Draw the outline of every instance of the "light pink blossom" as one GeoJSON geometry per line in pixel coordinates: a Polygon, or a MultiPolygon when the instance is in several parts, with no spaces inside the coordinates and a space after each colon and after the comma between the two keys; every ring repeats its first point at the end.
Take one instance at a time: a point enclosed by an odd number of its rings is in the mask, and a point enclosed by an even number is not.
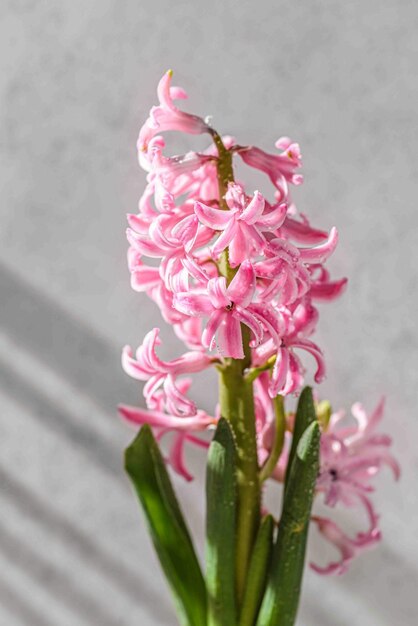
{"type": "Polygon", "coordinates": [[[206,289],[187,292],[180,292],[175,294],[173,302],[176,309],[185,314],[194,317],[209,317],[202,338],[202,342],[205,347],[212,349],[216,346],[223,357],[243,358],[244,354],[241,330],[241,323],[247,325],[253,333],[257,344],[261,340],[262,331],[258,316],[253,313],[251,303],[255,290],[255,274],[250,261],[246,261],[241,264],[237,273],[228,286],[224,277],[215,278],[208,281],[206,289]]]}
{"type": "Polygon", "coordinates": [[[176,384],[176,378],[181,375],[199,372],[205,369],[211,365],[213,359],[200,351],[193,351],[184,354],[180,357],[171,361],[163,361],[156,355],[155,348],[160,344],[159,335],[159,329],[155,328],[145,336],[142,346],[137,349],[135,358],[130,347],[125,345],[122,355],[122,365],[125,372],[136,380],[147,381],[144,390],[144,395],[148,408],[155,409],[158,405],[158,391],[162,388],[166,407],[169,412],[175,415],[194,416],[197,411],[195,403],[188,399],[176,384]]]}
{"type": "Polygon", "coordinates": [[[239,149],[238,154],[247,165],[262,171],[268,176],[281,195],[286,194],[287,187],[286,181],[299,186],[303,181],[303,176],[295,173],[301,166],[301,157],[299,145],[292,142],[288,137],[283,137],[274,144],[282,152],[277,155],[268,153],[254,146],[239,149]]]}
{"type": "Polygon", "coordinates": [[[381,540],[380,530],[376,529],[367,533],[359,534],[354,538],[350,538],[337,524],[330,519],[317,516],[312,516],[312,521],[316,524],[321,535],[340,552],[340,560],[331,562],[325,566],[321,566],[315,563],[311,562],[310,567],[319,574],[326,575],[334,574],[339,575],[343,574],[347,571],[352,560],[364,551],[372,547],[381,540]]]}
{"type": "Polygon", "coordinates": [[[248,202],[242,186],[235,184],[230,184],[225,199],[229,209],[228,211],[205,205],[199,202],[195,202],[195,212],[200,222],[215,231],[222,231],[212,248],[212,254],[217,259],[227,246],[229,250],[229,262],[232,267],[236,267],[255,253],[259,252],[263,249],[265,242],[262,232],[274,230],[280,227],[286,216],[286,205],[281,204],[267,214],[264,214],[265,202],[263,197],[257,190],[254,194],[253,198],[248,202]]]}
{"type": "MultiPolygon", "coordinates": [[[[190,376],[226,359],[250,357],[245,376],[254,383],[258,458],[261,467],[271,452],[275,434],[275,396],[297,394],[304,384],[307,364],[312,356],[316,365],[313,378],[319,384],[325,376],[325,358],[314,336],[319,319],[316,301],[329,302],[343,293],[347,279],[332,279],[325,265],[339,242],[336,228],[327,231],[312,226],[307,217],[296,209],[290,194],[290,185],[302,184],[300,146],[285,136],[276,142],[277,154],[270,154],[255,146],[240,146],[230,135],[221,138],[232,160],[238,159],[267,175],[274,187],[270,195],[256,191],[250,196],[243,181],[229,184],[224,198],[220,197],[217,168],[222,150],[218,154],[219,138],[203,118],[180,110],[173,101],[187,97],[182,89],[171,86],[172,72],[165,73],[158,86],[158,105],[153,107],[138,136],[138,159],[148,178],[136,214],[128,214],[128,264],[133,290],[146,293],[157,305],[164,319],[189,350],[170,362],[157,357],[156,348],[160,342],[157,327],[147,334],[136,354],[126,345],[122,357],[123,368],[132,378],[145,382],[143,393],[148,408],[120,405],[119,414],[133,425],[150,424],[157,439],[169,439],[167,460],[175,472],[190,481],[192,477],[186,464],[185,449],[188,444],[207,449],[203,432],[214,427],[220,417],[218,408],[210,415],[197,407],[189,397],[190,376]],[[218,141],[202,151],[189,150],[183,155],[167,155],[163,133],[174,130],[192,135],[207,133],[218,141]],[[249,329],[248,345],[243,346],[243,326],[249,329]],[[223,275],[225,257],[234,271],[223,275]],[[217,356],[208,354],[216,347],[217,356]]],[[[327,565],[312,565],[319,574],[343,573],[353,558],[381,539],[372,497],[372,478],[386,464],[398,478],[400,467],[389,451],[392,439],[376,431],[384,410],[381,402],[370,416],[359,403],[352,407],[354,423],[346,425],[342,411],[334,414],[323,427],[316,492],[331,510],[336,506],[355,507],[368,519],[367,528],[350,537],[329,517],[311,517],[322,536],[340,551],[340,559],[327,565]]],[[[287,415],[283,449],[271,478],[284,482],[293,430],[293,415],[287,415]]]]}
{"type": "Polygon", "coordinates": [[[368,494],[373,490],[371,480],[385,464],[390,467],[397,480],[400,472],[398,463],[389,452],[389,448],[392,442],[390,436],[375,432],[383,416],[384,403],[382,399],[372,413],[368,415],[360,403],[354,404],[352,408],[353,425],[345,426],[343,422],[345,416],[344,412],[333,413],[328,428],[324,433],[321,440],[321,468],[317,486],[318,490],[324,494],[326,504],[333,507],[339,502],[347,506],[352,506],[359,503],[363,505],[370,517],[370,505],[368,501],[368,494]]]}
{"type": "MultiPolygon", "coordinates": [[[[158,408],[153,410],[148,410],[121,404],[118,409],[121,417],[135,426],[146,424],[150,425],[157,439],[160,440],[167,435],[171,435],[171,441],[169,447],[169,451],[166,461],[170,464],[174,471],[188,481],[194,479],[187,468],[184,453],[184,445],[188,443],[206,450],[209,444],[206,440],[196,436],[196,433],[215,427],[218,419],[209,415],[205,411],[198,410],[195,415],[190,417],[184,416],[171,415],[163,411],[164,401],[160,394],[157,404],[158,408]]],[[[183,379],[177,383],[180,391],[184,394],[189,390],[191,379],[183,379]]]]}
{"type": "Polygon", "coordinates": [[[199,410],[192,416],[182,416],[174,415],[157,410],[148,410],[121,404],[118,408],[120,416],[132,423],[139,425],[148,424],[154,427],[168,429],[186,433],[196,431],[206,430],[210,426],[216,424],[216,419],[210,416],[203,411],[199,410]]]}
{"type": "Polygon", "coordinates": [[[317,482],[317,491],[324,495],[325,504],[333,508],[339,503],[347,507],[360,507],[364,511],[369,522],[368,530],[359,532],[352,540],[335,523],[321,518],[314,518],[322,535],[341,551],[341,561],[332,563],[325,567],[313,566],[315,570],[325,574],[344,572],[352,558],[364,549],[370,547],[380,539],[381,535],[378,525],[378,516],[375,511],[370,495],[374,490],[371,480],[386,464],[398,480],[400,473],[399,465],[389,451],[392,442],[390,436],[375,432],[383,417],[384,402],[383,398],[369,416],[360,403],[353,404],[352,410],[353,424],[344,425],[345,413],[340,411],[332,415],[328,426],[321,438],[320,472],[317,482]]]}
{"type": "Polygon", "coordinates": [[[146,151],[149,142],[155,135],[163,131],[174,130],[192,134],[200,134],[206,132],[210,132],[210,127],[202,118],[179,110],[174,104],[173,100],[183,99],[187,98],[186,92],[181,88],[171,86],[172,71],[168,70],[161,79],[158,86],[158,93],[159,105],[152,107],[149,117],[141,129],[138,140],[138,151],[146,151]]]}

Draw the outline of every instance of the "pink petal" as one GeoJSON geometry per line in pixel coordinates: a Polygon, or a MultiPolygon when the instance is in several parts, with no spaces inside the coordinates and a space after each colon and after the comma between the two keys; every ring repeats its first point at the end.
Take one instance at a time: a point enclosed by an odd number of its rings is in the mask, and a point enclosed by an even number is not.
{"type": "Polygon", "coordinates": [[[347,278],[343,278],[343,279],[321,283],[312,283],[310,291],[310,295],[317,300],[329,301],[333,300],[341,295],[345,290],[348,281],[347,278]]]}
{"type": "Polygon", "coordinates": [[[198,232],[199,224],[197,217],[194,215],[190,215],[182,220],[176,224],[172,230],[172,236],[180,241],[184,246],[186,252],[190,252],[196,240],[198,232]]]}
{"type": "Polygon", "coordinates": [[[318,244],[328,238],[327,232],[312,228],[307,222],[301,222],[287,216],[283,225],[283,229],[290,237],[299,242],[309,244],[318,244]]]}
{"type": "Polygon", "coordinates": [[[161,279],[158,268],[148,266],[141,263],[137,263],[132,271],[131,276],[131,285],[134,290],[140,292],[146,291],[148,289],[161,283],[161,279]]]}
{"type": "Polygon", "coordinates": [[[189,481],[193,480],[193,476],[189,473],[185,465],[184,458],[184,442],[186,441],[186,437],[184,433],[177,433],[171,445],[168,460],[169,463],[175,472],[182,476],[185,480],[189,481]]]}
{"type": "Polygon", "coordinates": [[[122,368],[128,375],[137,380],[146,381],[155,371],[151,369],[145,365],[139,363],[133,356],[133,352],[130,346],[124,346],[122,353],[122,368]]]}
{"type": "Polygon", "coordinates": [[[289,369],[287,378],[285,386],[281,391],[281,395],[285,396],[294,393],[298,392],[302,388],[304,381],[304,369],[300,360],[295,354],[289,351],[289,369]]]}
{"type": "Polygon", "coordinates": [[[260,192],[255,191],[253,197],[245,209],[243,210],[238,219],[244,221],[249,224],[254,224],[259,218],[262,214],[265,206],[265,202],[264,198],[260,192]]]}
{"type": "Polygon", "coordinates": [[[181,357],[172,361],[167,364],[167,369],[169,369],[171,373],[175,373],[177,375],[201,372],[212,364],[213,359],[210,356],[199,350],[195,350],[193,351],[184,353],[181,357]]]}
{"type": "Polygon", "coordinates": [[[301,260],[308,263],[323,263],[334,251],[337,245],[338,241],[338,234],[337,230],[334,226],[330,232],[328,239],[326,242],[314,248],[305,248],[299,249],[300,255],[301,260]]]}
{"type": "Polygon", "coordinates": [[[225,195],[225,199],[228,206],[231,210],[238,210],[240,211],[244,209],[246,198],[244,190],[241,184],[237,183],[229,183],[227,192],[225,195]]]}
{"type": "Polygon", "coordinates": [[[182,88],[178,86],[170,86],[170,95],[172,99],[173,100],[177,100],[181,99],[183,100],[188,98],[186,91],[182,88]]]}
{"type": "Polygon", "coordinates": [[[240,266],[236,274],[227,288],[227,293],[231,300],[245,308],[250,304],[255,291],[256,279],[254,269],[250,261],[244,261],[240,266]]]}
{"type": "Polygon", "coordinates": [[[226,314],[222,320],[217,332],[217,343],[219,351],[223,357],[229,357],[238,359],[242,359],[244,356],[242,340],[241,327],[239,320],[234,317],[230,314],[226,314]]]}
{"type": "Polygon", "coordinates": [[[215,348],[216,342],[216,334],[219,327],[222,323],[227,314],[225,310],[214,310],[208,321],[205,329],[202,335],[202,342],[203,346],[208,348],[211,350],[215,348]]]}
{"type": "Polygon", "coordinates": [[[226,277],[219,277],[208,280],[208,294],[213,305],[217,309],[229,306],[231,303],[230,297],[229,297],[226,285],[226,277]]]}
{"type": "Polygon", "coordinates": [[[292,348],[300,348],[305,350],[309,352],[315,359],[317,363],[317,369],[314,377],[316,382],[319,383],[323,381],[325,377],[326,371],[325,367],[325,363],[322,352],[318,346],[310,340],[304,339],[297,339],[291,342],[292,348]]]}
{"type": "Polygon", "coordinates": [[[158,83],[157,92],[159,103],[164,107],[173,111],[176,111],[177,109],[173,103],[172,98],[170,92],[171,81],[173,73],[172,70],[168,70],[162,77],[158,83]]]}
{"type": "Polygon", "coordinates": [[[179,416],[185,416],[189,417],[197,414],[196,404],[188,398],[181,391],[176,385],[172,376],[168,375],[164,383],[164,390],[166,397],[166,402],[167,410],[174,415],[179,416]]]}
{"type": "Polygon", "coordinates": [[[200,316],[211,313],[213,310],[213,306],[207,293],[203,292],[180,292],[173,295],[173,304],[174,308],[183,313],[190,316],[200,316]]]}
{"type": "Polygon", "coordinates": [[[166,363],[159,359],[155,351],[156,346],[160,346],[161,342],[159,337],[160,329],[158,328],[154,328],[145,335],[142,345],[137,350],[136,354],[137,360],[145,365],[154,371],[166,371],[166,363]]]}
{"type": "Polygon", "coordinates": [[[243,323],[252,331],[254,338],[250,343],[251,347],[255,347],[261,343],[263,337],[263,333],[262,326],[257,316],[253,315],[249,310],[241,308],[239,304],[232,310],[232,315],[238,319],[242,323],[243,323]]]}
{"type": "Polygon", "coordinates": [[[213,230],[224,230],[233,218],[233,214],[228,211],[211,207],[203,204],[200,202],[196,201],[194,205],[194,210],[200,222],[213,230]]]}
{"type": "Polygon", "coordinates": [[[197,446],[203,448],[207,450],[209,448],[210,444],[209,442],[205,440],[190,434],[186,434],[186,440],[191,443],[192,443],[197,446]]]}
{"type": "Polygon", "coordinates": [[[289,366],[289,351],[285,348],[279,348],[277,354],[275,363],[274,363],[271,380],[269,387],[269,394],[271,398],[276,397],[282,390],[285,384],[288,372],[289,366]]]}
{"type": "Polygon", "coordinates": [[[362,404],[358,402],[354,404],[351,409],[352,415],[357,419],[359,426],[360,431],[365,434],[369,434],[375,430],[381,421],[383,417],[385,405],[385,397],[382,397],[372,413],[369,418],[362,404]]]}
{"type": "Polygon", "coordinates": [[[244,260],[249,258],[250,254],[251,239],[245,231],[246,224],[242,222],[237,222],[235,227],[234,236],[229,245],[229,254],[228,256],[229,264],[234,268],[240,265],[244,260]]]}
{"type": "Polygon", "coordinates": [[[131,214],[127,214],[127,220],[130,227],[133,230],[137,233],[143,235],[147,235],[150,223],[149,222],[149,218],[145,218],[140,215],[131,214]]]}
{"type": "Polygon", "coordinates": [[[150,143],[157,133],[169,130],[176,130],[193,134],[198,134],[206,132],[210,132],[210,128],[206,122],[200,117],[180,111],[173,103],[173,97],[182,98],[186,95],[183,90],[177,87],[171,88],[172,71],[168,71],[159,82],[158,89],[159,106],[152,107],[148,118],[142,127],[139,134],[137,145],[139,152],[146,152],[150,143]]]}
{"type": "Polygon", "coordinates": [[[325,539],[334,545],[339,551],[341,555],[340,561],[332,562],[324,567],[319,566],[311,562],[310,567],[320,574],[326,575],[335,574],[340,575],[346,572],[350,563],[354,557],[380,540],[380,534],[368,534],[360,536],[353,540],[344,533],[339,526],[329,519],[315,516],[311,518],[317,525],[318,529],[325,539]]]}
{"type": "Polygon", "coordinates": [[[152,426],[172,428],[182,431],[197,430],[203,430],[216,421],[211,417],[202,411],[198,411],[196,415],[192,417],[179,417],[167,414],[160,411],[151,411],[126,405],[119,405],[118,410],[120,416],[129,421],[136,424],[149,424],[152,426]]]}
{"type": "Polygon", "coordinates": [[[275,143],[275,147],[278,149],[283,150],[287,150],[290,145],[292,144],[292,140],[288,137],[287,136],[283,136],[278,139],[275,143]]]}
{"type": "Polygon", "coordinates": [[[260,230],[275,230],[282,226],[284,220],[285,220],[287,212],[287,205],[284,203],[280,204],[269,212],[262,215],[257,221],[257,225],[260,230]]]}
{"type": "Polygon", "coordinates": [[[161,248],[151,241],[150,240],[146,240],[141,236],[136,233],[132,229],[127,229],[126,233],[128,241],[132,247],[140,253],[152,258],[160,258],[164,253],[161,248]]]}
{"type": "MultiPolygon", "coordinates": [[[[237,231],[237,224],[235,218],[236,217],[232,217],[229,222],[225,229],[217,239],[212,249],[212,253],[215,258],[219,257],[219,256],[223,251],[231,242],[235,236],[237,231]]],[[[225,213],[229,213],[226,210],[225,213]]]]}

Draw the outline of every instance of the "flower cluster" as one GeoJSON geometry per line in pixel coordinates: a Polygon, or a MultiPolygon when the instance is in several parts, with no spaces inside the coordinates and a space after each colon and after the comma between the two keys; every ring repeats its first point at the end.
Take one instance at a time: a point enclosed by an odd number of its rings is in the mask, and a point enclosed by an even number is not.
{"type": "MultiPolygon", "coordinates": [[[[369,548],[381,539],[381,532],[378,525],[379,519],[370,496],[374,489],[371,481],[384,466],[388,466],[397,480],[400,475],[399,465],[389,451],[392,441],[390,436],[376,432],[383,417],[384,403],[383,398],[372,413],[368,414],[360,403],[354,404],[351,409],[351,420],[342,409],[332,414],[328,403],[317,403],[316,408],[322,429],[320,457],[320,470],[316,485],[316,492],[319,499],[322,494],[324,503],[329,507],[333,508],[339,505],[350,508],[355,507],[363,510],[368,523],[367,529],[357,533],[355,537],[350,537],[331,519],[313,515],[312,519],[322,536],[340,552],[341,559],[322,567],[311,562],[311,567],[320,574],[341,574],[346,571],[351,560],[361,552],[369,548]]],[[[257,381],[258,408],[257,413],[259,459],[262,464],[269,456],[274,437],[274,413],[267,398],[266,385],[263,374],[257,381]]],[[[287,417],[287,426],[285,443],[282,453],[273,473],[272,478],[280,482],[284,481],[291,441],[294,416],[290,413],[287,417]]]]}
{"type": "MultiPolygon", "coordinates": [[[[334,300],[344,290],[346,279],[332,280],[324,264],[336,247],[339,238],[335,227],[328,233],[313,227],[305,216],[297,211],[291,196],[291,187],[302,184],[300,148],[286,136],[276,142],[277,153],[268,153],[257,147],[239,145],[231,136],[220,137],[205,119],[180,110],[173,101],[187,97],[183,89],[171,86],[172,72],[166,72],[158,86],[159,105],[153,107],[140,132],[138,142],[139,163],[147,173],[147,185],[139,203],[139,213],[128,216],[128,262],[133,290],[147,294],[158,306],[164,318],[189,350],[173,361],[162,361],[155,352],[160,339],[158,328],[149,332],[135,354],[126,346],[123,352],[123,367],[130,376],[145,383],[144,393],[147,409],[120,406],[120,414],[131,422],[151,424],[158,437],[171,432],[173,440],[168,462],[187,479],[192,478],[184,464],[183,447],[185,442],[207,446],[196,434],[214,426],[219,416],[218,408],[212,417],[199,409],[187,396],[191,381],[188,375],[222,363],[227,359],[246,359],[249,372],[254,372],[261,457],[267,451],[261,431],[270,429],[273,398],[298,393],[304,383],[305,369],[300,355],[310,354],[317,364],[313,379],[319,383],[325,377],[325,363],[321,349],[312,339],[318,320],[317,302],[334,300]],[[212,143],[207,150],[169,157],[164,154],[165,142],[161,132],[178,131],[190,134],[207,134],[212,143]],[[236,159],[268,176],[271,189],[269,194],[248,191],[243,183],[222,174],[222,166],[236,159]]],[[[325,493],[326,503],[332,506],[338,501],[350,506],[356,499],[369,510],[372,530],[351,542],[328,520],[313,518],[322,533],[341,547],[345,563],[365,544],[376,538],[375,516],[369,505],[367,477],[387,461],[397,472],[397,467],[385,451],[389,441],[370,434],[377,418],[371,419],[368,427],[359,417],[361,410],[357,406],[355,416],[360,420],[356,431],[339,430],[337,419],[334,415],[323,437],[318,492],[325,493]]],[[[280,476],[284,453],[275,471],[276,477],[280,476]]]]}

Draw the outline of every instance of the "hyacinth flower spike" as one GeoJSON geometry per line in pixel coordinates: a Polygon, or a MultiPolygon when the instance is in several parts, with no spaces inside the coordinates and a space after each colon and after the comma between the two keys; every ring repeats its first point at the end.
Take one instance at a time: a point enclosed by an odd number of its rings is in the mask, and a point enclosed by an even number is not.
{"type": "Polygon", "coordinates": [[[331,276],[326,264],[338,245],[338,230],[315,227],[297,207],[290,191],[303,183],[301,150],[298,143],[285,136],[276,141],[274,154],[255,146],[238,144],[232,136],[221,136],[203,117],[182,111],[174,102],[185,98],[184,89],[172,86],[172,71],[163,75],[157,89],[158,101],[139,132],[138,161],[146,173],[146,186],[136,213],[128,214],[128,265],[133,289],[150,297],[186,348],[179,356],[165,360],[158,356],[159,328],[150,330],[135,353],[128,345],[122,351],[122,367],[131,378],[144,384],[141,406],[119,405],[119,415],[139,432],[126,453],[126,468],[139,498],[156,551],[174,598],[179,622],[183,626],[295,626],[310,528],[316,526],[321,537],[336,548],[339,558],[328,564],[310,564],[320,574],[343,574],[358,554],[378,543],[381,535],[373,500],[373,477],[386,465],[399,477],[399,465],[390,452],[391,438],[377,431],[383,415],[383,402],[369,415],[359,403],[353,406],[351,423],[345,422],[343,412],[332,412],[328,402],[320,402],[305,381],[312,378],[317,385],[325,378],[326,359],[314,335],[321,318],[316,302],[329,303],[342,295],[348,280],[331,276]],[[194,477],[187,455],[192,446],[206,456],[206,536],[205,565],[200,564],[188,525],[171,483],[171,472],[190,482],[194,477]],[[209,412],[197,407],[191,386],[193,376],[214,368],[217,374],[219,394],[209,412]],[[210,144],[205,150],[166,155],[165,132],[175,131],[189,136],[207,134],[210,144]],[[336,506],[353,509],[369,522],[351,538],[332,518],[336,506]],[[266,187],[255,191],[245,185],[246,166],[265,173],[266,187]],[[273,481],[282,485],[282,495],[267,512],[263,487],[273,481]],[[330,516],[315,513],[316,502],[322,500],[330,516]],[[238,182],[235,178],[234,164],[238,161],[245,172],[238,182]],[[296,412],[289,410],[297,397],[296,412]]]}

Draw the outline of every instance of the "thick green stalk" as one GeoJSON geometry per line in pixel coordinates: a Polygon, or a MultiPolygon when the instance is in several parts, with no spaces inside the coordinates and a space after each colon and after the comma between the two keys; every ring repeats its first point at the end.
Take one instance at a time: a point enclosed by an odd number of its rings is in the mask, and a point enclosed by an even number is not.
{"type": "Polygon", "coordinates": [[[252,383],[245,382],[243,373],[247,366],[247,358],[239,360],[235,359],[227,359],[225,365],[220,370],[220,401],[221,415],[231,423],[236,438],[237,456],[238,511],[236,534],[236,582],[238,603],[241,603],[253,544],[258,529],[260,513],[260,486],[258,472],[253,392],[252,383]]]}
{"type": "Polygon", "coordinates": [[[219,196],[220,208],[228,210],[224,197],[229,183],[234,181],[234,178],[232,164],[232,153],[226,149],[219,134],[212,130],[212,137],[218,151],[217,171],[219,192],[219,196]]]}
{"type": "MultiPolygon", "coordinates": [[[[244,374],[251,364],[251,355],[249,345],[250,335],[248,327],[242,325],[242,335],[245,355],[243,359],[226,358],[220,369],[220,403],[221,415],[228,420],[232,427],[236,438],[237,458],[238,511],[236,529],[236,588],[238,604],[241,605],[252,550],[260,519],[260,486],[258,471],[253,388],[252,382],[245,381],[244,374]]],[[[221,209],[228,210],[224,197],[229,183],[233,182],[232,155],[225,147],[219,135],[213,131],[212,136],[218,151],[218,166],[219,201],[221,209]]],[[[228,264],[228,251],[225,251],[219,264],[220,270],[229,283],[237,271],[228,264]]]]}

